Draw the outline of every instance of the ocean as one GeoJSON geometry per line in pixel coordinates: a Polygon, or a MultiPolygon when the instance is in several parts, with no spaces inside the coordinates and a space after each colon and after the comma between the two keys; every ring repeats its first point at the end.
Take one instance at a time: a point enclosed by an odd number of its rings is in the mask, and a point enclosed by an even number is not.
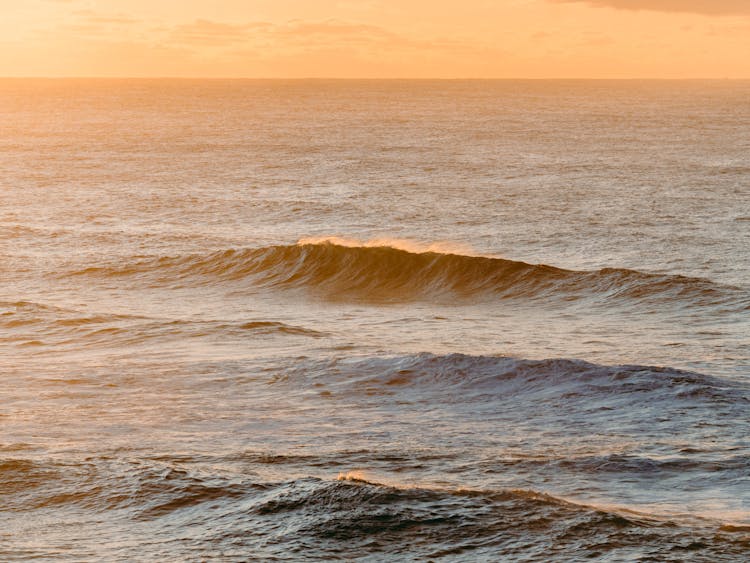
{"type": "Polygon", "coordinates": [[[0,559],[74,561],[707,561],[744,561],[750,554],[750,81],[335,81],[2,79],[0,94],[0,559]]]}

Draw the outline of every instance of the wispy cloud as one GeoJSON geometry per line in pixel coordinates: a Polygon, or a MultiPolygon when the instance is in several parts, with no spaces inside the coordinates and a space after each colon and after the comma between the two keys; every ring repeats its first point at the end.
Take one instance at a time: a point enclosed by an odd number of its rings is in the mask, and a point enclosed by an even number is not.
{"type": "Polygon", "coordinates": [[[140,23],[140,20],[124,15],[108,16],[91,14],[84,19],[89,23],[94,24],[132,25],[140,23]]]}
{"type": "Polygon", "coordinates": [[[169,31],[166,38],[168,42],[181,45],[202,47],[211,46],[226,46],[251,41],[258,33],[270,28],[271,24],[259,22],[244,24],[230,24],[202,19],[193,22],[176,25],[169,31]]]}
{"type": "Polygon", "coordinates": [[[517,0],[543,12],[544,5],[571,6],[608,6],[611,10],[596,10],[593,15],[611,21],[605,26],[582,19],[547,22],[534,16],[524,25],[473,32],[468,26],[400,25],[398,19],[374,19],[366,14],[337,18],[313,18],[265,21],[249,19],[213,19],[200,17],[178,20],[143,16],[132,10],[99,10],[88,0],[81,0],[63,13],[35,23],[20,35],[0,38],[16,42],[0,51],[0,68],[37,75],[332,77],[406,77],[595,76],[600,77],[730,75],[716,65],[717,60],[740,77],[748,74],[746,58],[750,20],[750,1],[716,0],[710,3],[697,0],[517,0]],[[738,14],[726,18],[668,17],[664,13],[738,14]],[[624,18],[613,9],[662,11],[636,18],[624,18]],[[628,25],[622,30],[615,24],[622,19],[628,25]],[[675,25],[665,26],[666,20],[673,20],[675,25]]]}
{"type": "Polygon", "coordinates": [[[452,50],[459,52],[477,46],[453,39],[408,37],[379,26],[331,19],[323,21],[292,20],[281,24],[274,24],[266,22],[250,22],[242,24],[232,24],[207,20],[197,20],[165,29],[161,39],[163,43],[198,49],[207,48],[231,48],[235,53],[239,48],[260,49],[272,49],[281,52],[332,49],[341,50],[350,49],[389,51],[404,50],[417,51],[452,50]]]}
{"type": "Polygon", "coordinates": [[[691,13],[709,15],[750,15],[750,0],[550,0],[557,3],[586,3],[592,5],[627,10],[638,10],[691,13]]]}
{"type": "MultiPolygon", "coordinates": [[[[439,75],[447,62],[466,61],[474,69],[498,60],[501,55],[496,48],[465,38],[403,34],[374,24],[334,19],[322,20],[292,20],[285,22],[250,21],[242,23],[198,19],[188,22],[174,23],[140,20],[128,14],[79,10],[71,13],[67,20],[35,31],[34,42],[39,48],[59,52],[55,64],[61,68],[66,65],[84,69],[76,72],[88,75],[115,74],[115,66],[122,75],[156,74],[161,67],[160,75],[328,76],[403,75],[439,75]],[[409,69],[416,66],[420,73],[409,69]]],[[[45,71],[57,75],[64,70],[45,71]]]]}

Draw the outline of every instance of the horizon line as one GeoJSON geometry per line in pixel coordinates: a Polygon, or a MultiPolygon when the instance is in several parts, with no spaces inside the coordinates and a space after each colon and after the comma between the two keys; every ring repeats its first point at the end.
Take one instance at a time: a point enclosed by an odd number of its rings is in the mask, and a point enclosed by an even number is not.
{"type": "Polygon", "coordinates": [[[0,76],[0,80],[247,80],[270,81],[522,81],[668,81],[750,81],[750,77],[663,77],[659,78],[651,77],[339,77],[335,76],[325,77],[263,77],[241,76],[163,76],[120,76],[72,75],[70,76],[0,76]]]}

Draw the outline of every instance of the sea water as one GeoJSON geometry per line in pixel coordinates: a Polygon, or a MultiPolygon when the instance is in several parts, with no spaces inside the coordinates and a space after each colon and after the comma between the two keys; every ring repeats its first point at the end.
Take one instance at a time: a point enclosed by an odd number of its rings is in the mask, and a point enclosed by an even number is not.
{"type": "Polygon", "coordinates": [[[750,81],[386,81],[0,80],[0,557],[4,560],[468,560],[740,561],[750,552],[750,81]]]}

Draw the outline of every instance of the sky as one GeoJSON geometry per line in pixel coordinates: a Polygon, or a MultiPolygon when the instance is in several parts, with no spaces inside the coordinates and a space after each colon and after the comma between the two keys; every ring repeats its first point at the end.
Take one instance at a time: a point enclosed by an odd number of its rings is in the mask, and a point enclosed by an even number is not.
{"type": "Polygon", "coordinates": [[[0,0],[0,76],[335,78],[750,78],[750,0],[187,0],[0,0]]]}

